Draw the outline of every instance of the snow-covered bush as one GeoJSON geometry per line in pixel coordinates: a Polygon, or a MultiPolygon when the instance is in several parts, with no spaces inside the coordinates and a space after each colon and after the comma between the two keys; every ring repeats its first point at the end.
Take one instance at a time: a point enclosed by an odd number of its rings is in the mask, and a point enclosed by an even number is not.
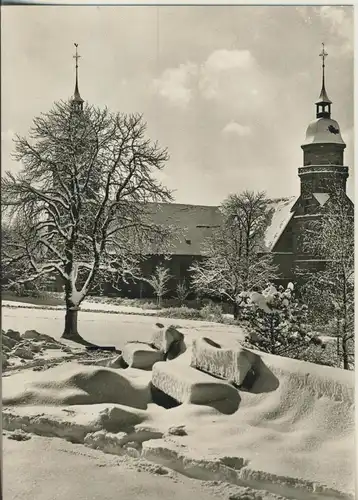
{"type": "Polygon", "coordinates": [[[180,306],[182,307],[169,307],[162,311],[161,312],[160,316],[162,317],[182,319],[202,319],[201,312],[197,309],[191,308],[184,306],[180,306]]]}
{"type": "Polygon", "coordinates": [[[248,333],[246,340],[250,345],[268,353],[297,358],[301,358],[306,350],[314,345],[324,347],[319,338],[310,332],[307,322],[308,307],[296,298],[293,284],[289,283],[286,289],[281,286],[277,288],[271,284],[261,292],[243,293],[237,298],[248,333]]]}
{"type": "Polygon", "coordinates": [[[162,300],[163,296],[167,294],[169,290],[168,291],[167,285],[171,277],[169,269],[162,265],[158,265],[155,270],[152,276],[146,280],[151,287],[152,287],[155,294],[157,298],[157,306],[160,307],[162,306],[162,300]]]}
{"type": "Polygon", "coordinates": [[[223,320],[222,309],[220,305],[213,302],[210,302],[204,306],[200,311],[200,313],[203,319],[207,321],[212,321],[221,323],[223,320]]]}

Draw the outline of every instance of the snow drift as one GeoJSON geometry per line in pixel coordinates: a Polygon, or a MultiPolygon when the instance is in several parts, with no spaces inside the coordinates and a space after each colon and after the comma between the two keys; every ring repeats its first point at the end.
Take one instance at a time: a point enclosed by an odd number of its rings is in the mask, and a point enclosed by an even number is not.
{"type": "MultiPolygon", "coordinates": [[[[4,429],[20,428],[40,434],[61,436],[112,453],[121,454],[127,451],[134,456],[140,456],[193,477],[218,480],[271,492],[285,497],[305,500],[353,498],[354,484],[354,374],[347,371],[252,351],[245,359],[250,359],[251,368],[244,364],[245,382],[239,390],[224,380],[219,380],[190,366],[193,356],[190,334],[185,337],[187,351],[174,360],[154,363],[152,372],[132,368],[122,369],[101,368],[70,363],[37,374],[28,370],[5,378],[3,384],[4,429]],[[153,404],[151,391],[152,383],[167,395],[177,399],[181,405],[168,409],[153,404]],[[219,405],[211,403],[215,400],[232,404],[237,397],[236,409],[227,412],[219,405]],[[170,432],[173,427],[183,432],[170,432]]],[[[220,339],[213,333],[210,339],[227,350],[224,359],[232,359],[227,351],[239,347],[232,339],[220,332],[220,339]]],[[[217,355],[209,349],[210,353],[194,357],[207,369],[212,365],[217,368],[217,355]]],[[[229,370],[220,372],[225,377],[229,370]]]]}

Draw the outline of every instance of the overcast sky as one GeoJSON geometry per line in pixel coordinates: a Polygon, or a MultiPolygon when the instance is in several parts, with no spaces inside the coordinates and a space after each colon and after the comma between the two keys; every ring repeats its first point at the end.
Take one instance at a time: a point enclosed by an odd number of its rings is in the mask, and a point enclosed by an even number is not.
{"type": "Polygon", "coordinates": [[[348,193],[353,196],[353,7],[274,6],[130,7],[86,7],[4,6],[2,13],[2,170],[19,168],[10,158],[13,133],[26,134],[34,117],[51,108],[53,102],[71,97],[74,87],[74,42],[79,43],[80,63],[80,91],[83,99],[101,107],[107,105],[112,111],[141,112],[148,124],[148,136],[168,148],[171,156],[163,176],[163,182],[175,191],[176,202],[214,205],[220,203],[228,194],[246,189],[265,190],[272,198],[299,194],[298,167],[302,165],[302,144],[307,126],[315,117],[315,101],[319,96],[321,81],[321,42],[325,42],[328,55],[326,66],[326,89],[333,103],[331,116],[339,122],[346,145],[345,164],[351,166],[348,193]]]}

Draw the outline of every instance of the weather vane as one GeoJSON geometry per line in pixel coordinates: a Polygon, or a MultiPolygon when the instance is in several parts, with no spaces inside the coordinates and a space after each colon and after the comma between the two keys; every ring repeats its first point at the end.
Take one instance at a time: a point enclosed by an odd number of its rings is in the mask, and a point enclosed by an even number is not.
{"type": "Polygon", "coordinates": [[[76,44],[75,42],[74,45],[76,48],[76,54],[72,57],[76,59],[76,70],[78,67],[78,60],[81,56],[79,55],[77,50],[78,46],[77,42],[76,44]]]}

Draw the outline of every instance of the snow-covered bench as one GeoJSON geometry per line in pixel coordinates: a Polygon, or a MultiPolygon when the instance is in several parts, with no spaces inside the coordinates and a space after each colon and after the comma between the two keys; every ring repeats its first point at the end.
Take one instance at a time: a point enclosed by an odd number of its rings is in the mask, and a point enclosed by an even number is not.
{"type": "Polygon", "coordinates": [[[152,377],[152,385],[175,400],[181,403],[208,404],[216,401],[229,400],[235,402],[239,400],[238,391],[232,386],[226,382],[218,379],[189,366],[178,360],[168,362],[158,362],[153,366],[152,377]]]}
{"type": "Polygon", "coordinates": [[[152,347],[148,343],[134,342],[128,342],[124,347],[122,353],[122,357],[125,362],[129,367],[147,370],[150,370],[156,362],[163,360],[164,356],[163,352],[152,347]]]}
{"type": "Polygon", "coordinates": [[[247,374],[252,367],[256,358],[255,354],[248,350],[239,346],[236,348],[229,347],[225,348],[208,338],[204,337],[197,339],[193,339],[192,350],[191,366],[240,386],[243,382],[247,374]]]}

